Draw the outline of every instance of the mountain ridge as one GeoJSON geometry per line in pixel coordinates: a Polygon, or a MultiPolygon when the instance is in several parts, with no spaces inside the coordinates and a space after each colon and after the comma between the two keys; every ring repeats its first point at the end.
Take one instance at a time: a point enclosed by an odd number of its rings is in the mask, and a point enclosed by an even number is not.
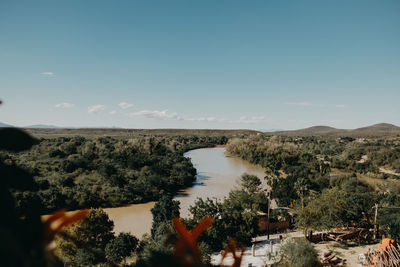
{"type": "MultiPolygon", "coordinates": [[[[370,136],[400,135],[400,127],[396,125],[388,123],[379,123],[371,125],[352,129],[340,129],[324,125],[318,125],[296,130],[277,130],[266,131],[248,130],[255,133],[265,132],[263,134],[276,135],[301,136],[326,135],[344,135],[365,137],[370,136]]],[[[153,131],[162,130],[162,129],[140,129],[128,128],[106,127],[61,127],[53,125],[48,125],[39,124],[22,127],[19,127],[32,131],[57,131],[60,135],[64,130],[65,132],[72,131],[77,133],[78,135],[80,131],[95,132],[101,130],[105,130],[108,132],[115,132],[119,131],[123,132],[132,130],[137,131],[146,130],[153,131]]],[[[175,131],[179,133],[186,130],[189,131],[197,130],[208,131],[212,131],[223,130],[221,129],[163,129],[164,131],[168,131],[170,134],[175,131]]],[[[0,127],[13,127],[15,126],[0,122],[0,127]]]]}
{"type": "Polygon", "coordinates": [[[270,134],[292,135],[296,135],[300,136],[303,135],[307,136],[314,135],[341,135],[364,136],[372,136],[385,135],[400,134],[400,127],[396,125],[388,123],[379,123],[367,126],[353,129],[340,129],[329,126],[320,125],[296,130],[281,131],[272,133],[270,134]]]}
{"type": "Polygon", "coordinates": [[[14,126],[4,123],[0,122],[0,127],[14,127],[14,126]]]}
{"type": "Polygon", "coordinates": [[[34,125],[25,126],[22,128],[40,128],[47,129],[58,128],[62,128],[62,127],[51,125],[39,124],[34,125]]]}

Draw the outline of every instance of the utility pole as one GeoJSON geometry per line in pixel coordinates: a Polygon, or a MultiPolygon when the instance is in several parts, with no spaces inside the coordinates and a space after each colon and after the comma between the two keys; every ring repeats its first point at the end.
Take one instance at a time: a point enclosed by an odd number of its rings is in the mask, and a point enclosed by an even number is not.
{"type": "Polygon", "coordinates": [[[376,203],[374,207],[375,207],[375,211],[374,222],[374,230],[373,239],[376,239],[377,229],[377,224],[378,208],[378,204],[376,203]]]}
{"type": "Polygon", "coordinates": [[[267,228],[267,238],[269,241],[270,237],[270,193],[271,192],[267,191],[267,221],[268,219],[267,228]]]}
{"type": "Polygon", "coordinates": [[[394,207],[384,207],[380,206],[380,208],[377,203],[376,203],[373,208],[375,209],[374,222],[374,231],[373,238],[376,239],[377,234],[378,230],[378,226],[377,222],[378,216],[378,208],[389,209],[400,209],[400,207],[392,206],[394,207]]]}

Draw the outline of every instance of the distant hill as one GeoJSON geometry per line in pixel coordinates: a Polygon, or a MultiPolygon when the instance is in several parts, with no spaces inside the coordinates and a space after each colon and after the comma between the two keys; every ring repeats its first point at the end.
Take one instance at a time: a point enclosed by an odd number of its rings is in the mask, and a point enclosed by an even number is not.
{"type": "Polygon", "coordinates": [[[396,133],[400,132],[400,127],[397,126],[392,124],[384,123],[378,123],[380,124],[376,124],[369,126],[355,129],[353,132],[367,133],[370,132],[381,132],[385,133],[392,132],[396,133]]]}
{"type": "Polygon", "coordinates": [[[341,130],[328,126],[313,126],[308,128],[291,131],[283,131],[278,133],[286,133],[290,132],[297,135],[319,135],[336,133],[340,131],[342,131],[341,130]]]}
{"type": "Polygon", "coordinates": [[[0,121],[0,127],[13,127],[13,126],[8,124],[2,123],[0,121]]]}
{"type": "Polygon", "coordinates": [[[282,129],[257,129],[257,131],[264,132],[272,132],[285,131],[282,129]]]}
{"type": "MultiPolygon", "coordinates": [[[[60,127],[52,125],[48,125],[38,124],[37,125],[33,125],[22,127],[20,128],[60,128],[60,127]]],[[[0,127],[17,127],[19,126],[15,126],[3,123],[0,122],[0,127]]]]}
{"type": "MultiPolygon", "coordinates": [[[[32,125],[20,127],[20,128],[31,129],[64,129],[62,128],[71,129],[92,129],[90,128],[97,129],[122,129],[122,128],[115,126],[111,126],[89,127],[63,127],[54,125],[38,124],[34,124],[36,125],[32,125]]],[[[0,127],[16,127],[18,126],[14,126],[3,123],[0,123],[0,127]]]]}
{"type": "Polygon", "coordinates": [[[251,135],[262,133],[258,131],[244,129],[242,130],[229,130],[207,129],[129,129],[107,128],[25,128],[29,133],[35,136],[42,137],[71,136],[81,135],[84,136],[116,136],[120,137],[135,136],[190,136],[194,135],[199,136],[226,136],[230,137],[234,136],[251,135]]]}
{"type": "Polygon", "coordinates": [[[314,136],[320,135],[345,136],[362,137],[374,137],[394,135],[400,135],[400,127],[392,124],[384,123],[381,123],[373,125],[355,129],[338,129],[333,127],[327,126],[315,126],[303,129],[287,131],[271,132],[270,134],[280,135],[295,136],[311,136],[316,135],[314,136]]]}
{"type": "MultiPolygon", "coordinates": [[[[333,127],[320,125],[297,130],[287,130],[289,131],[271,129],[269,130],[249,130],[245,129],[239,130],[196,129],[130,129],[114,127],[62,127],[51,125],[46,125],[40,124],[23,127],[29,132],[35,135],[45,136],[82,135],[87,135],[91,136],[100,135],[111,135],[115,136],[136,135],[165,135],[169,136],[176,135],[192,135],[215,136],[221,135],[232,136],[257,134],[263,132],[268,135],[302,136],[314,136],[323,135],[340,136],[363,137],[395,136],[400,134],[400,127],[389,123],[381,123],[354,129],[338,129],[333,127]]],[[[14,126],[3,123],[0,122],[0,127],[14,127],[14,126]]]]}
{"type": "Polygon", "coordinates": [[[60,128],[60,127],[52,125],[48,125],[38,124],[37,125],[33,125],[22,127],[25,128],[43,128],[47,129],[60,128]]]}
{"type": "Polygon", "coordinates": [[[337,134],[340,132],[347,131],[345,130],[337,129],[333,127],[327,126],[313,126],[307,128],[296,130],[292,130],[275,132],[275,134],[281,135],[300,136],[324,135],[337,134]]]}

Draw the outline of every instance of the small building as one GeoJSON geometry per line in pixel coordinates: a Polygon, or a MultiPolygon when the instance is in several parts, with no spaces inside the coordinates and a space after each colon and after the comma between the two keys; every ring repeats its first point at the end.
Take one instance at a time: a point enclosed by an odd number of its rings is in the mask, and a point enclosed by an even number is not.
{"type": "MultiPolygon", "coordinates": [[[[281,232],[286,231],[290,226],[290,222],[286,220],[282,221],[276,222],[270,222],[269,225],[269,229],[270,233],[281,232]]],[[[258,215],[259,215],[258,226],[260,232],[264,232],[268,230],[268,214],[263,212],[260,212],[259,210],[258,215]]]]}

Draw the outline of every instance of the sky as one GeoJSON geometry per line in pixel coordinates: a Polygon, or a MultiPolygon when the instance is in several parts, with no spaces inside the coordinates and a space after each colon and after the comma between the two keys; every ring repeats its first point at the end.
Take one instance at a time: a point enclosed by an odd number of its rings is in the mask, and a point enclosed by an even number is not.
{"type": "Polygon", "coordinates": [[[339,128],[355,128],[382,122],[400,125],[400,0],[371,1],[367,0],[283,1],[213,1],[99,1],[15,1],[1,0],[0,5],[0,99],[4,102],[0,107],[0,122],[20,126],[43,124],[72,127],[177,128],[261,129],[296,129],[317,125],[327,125],[339,128]]]}

